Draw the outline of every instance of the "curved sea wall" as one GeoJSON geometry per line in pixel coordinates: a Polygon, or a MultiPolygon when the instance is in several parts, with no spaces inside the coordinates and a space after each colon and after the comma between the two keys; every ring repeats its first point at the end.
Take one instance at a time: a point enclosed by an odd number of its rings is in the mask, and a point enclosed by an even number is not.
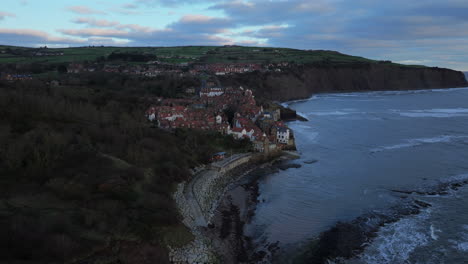
{"type": "Polygon", "coordinates": [[[213,164],[194,173],[193,179],[189,182],[185,182],[178,185],[174,197],[180,212],[183,217],[183,223],[190,228],[195,237],[193,241],[181,248],[170,248],[170,259],[172,263],[182,263],[186,264],[195,263],[217,263],[219,259],[212,245],[213,241],[202,235],[201,230],[207,226],[210,221],[219,202],[228,186],[232,183],[236,181],[248,172],[250,167],[255,163],[255,156],[249,153],[236,155],[233,159],[227,159],[224,161],[213,164]]]}
{"type": "Polygon", "coordinates": [[[466,87],[468,84],[463,73],[458,71],[440,68],[418,67],[401,66],[389,64],[355,64],[353,65],[318,65],[300,66],[284,69],[280,72],[256,72],[226,76],[222,77],[222,83],[226,85],[244,86],[255,90],[257,96],[273,100],[286,101],[291,100],[308,98],[316,93],[331,92],[369,91],[386,90],[404,90],[445,88],[466,87]]]}

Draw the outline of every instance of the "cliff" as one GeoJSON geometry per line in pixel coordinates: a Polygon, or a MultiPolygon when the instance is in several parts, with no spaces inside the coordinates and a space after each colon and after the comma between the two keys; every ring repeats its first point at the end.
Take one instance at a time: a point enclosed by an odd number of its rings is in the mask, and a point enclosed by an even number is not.
{"type": "Polygon", "coordinates": [[[284,69],[280,72],[268,72],[264,73],[256,72],[239,75],[222,77],[222,82],[226,85],[241,85],[255,90],[257,95],[268,99],[284,101],[307,98],[317,93],[332,92],[368,91],[385,90],[401,90],[446,88],[463,87],[468,86],[464,73],[448,69],[439,68],[419,67],[401,66],[393,64],[387,64],[369,63],[367,64],[327,65],[318,65],[300,66],[292,68],[284,69]]]}

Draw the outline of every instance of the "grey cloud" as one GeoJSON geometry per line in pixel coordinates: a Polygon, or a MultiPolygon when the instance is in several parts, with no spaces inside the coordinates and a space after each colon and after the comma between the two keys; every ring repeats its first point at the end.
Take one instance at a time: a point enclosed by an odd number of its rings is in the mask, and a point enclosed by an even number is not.
{"type": "Polygon", "coordinates": [[[330,1],[322,0],[311,1],[305,0],[281,1],[275,1],[261,0],[259,1],[239,1],[225,2],[211,6],[210,9],[223,11],[232,18],[240,25],[254,25],[276,23],[286,23],[296,21],[303,18],[307,18],[312,16],[323,15],[334,12],[336,10],[334,5],[330,1]]]}
{"type": "Polygon", "coordinates": [[[84,24],[90,27],[78,29],[58,29],[60,33],[70,36],[84,38],[111,38],[128,39],[132,45],[204,45],[234,44],[232,40],[226,37],[222,37],[216,34],[223,32],[233,25],[229,19],[212,17],[200,15],[188,15],[162,29],[159,29],[132,24],[121,24],[114,21],[102,20],[98,20],[91,18],[79,18],[74,20],[75,23],[84,24]]]}
{"type": "Polygon", "coordinates": [[[71,38],[66,38],[53,36],[45,32],[36,30],[26,29],[8,29],[0,28],[0,38],[2,43],[9,44],[19,44],[19,43],[23,46],[34,46],[38,44],[55,44],[64,45],[77,44],[81,44],[86,43],[82,40],[71,38]]]}
{"type": "Polygon", "coordinates": [[[0,20],[2,20],[6,18],[7,17],[16,17],[16,15],[12,13],[6,12],[4,12],[0,11],[0,20]]]}
{"type": "Polygon", "coordinates": [[[80,17],[73,20],[71,21],[78,24],[84,24],[93,26],[104,27],[113,27],[119,25],[119,22],[105,20],[103,19],[99,20],[97,19],[84,17],[80,17]]]}

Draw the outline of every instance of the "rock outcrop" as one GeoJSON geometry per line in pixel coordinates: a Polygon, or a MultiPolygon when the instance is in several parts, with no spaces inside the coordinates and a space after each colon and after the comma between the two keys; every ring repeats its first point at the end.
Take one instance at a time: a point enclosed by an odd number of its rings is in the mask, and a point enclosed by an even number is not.
{"type": "Polygon", "coordinates": [[[286,69],[281,72],[265,72],[267,73],[255,72],[222,77],[222,83],[226,85],[241,85],[255,90],[256,95],[273,100],[285,101],[290,100],[307,98],[317,93],[332,92],[370,91],[387,90],[404,90],[445,88],[466,87],[468,84],[463,73],[458,71],[440,68],[418,67],[401,66],[393,64],[376,64],[318,65],[305,65],[286,69]]]}

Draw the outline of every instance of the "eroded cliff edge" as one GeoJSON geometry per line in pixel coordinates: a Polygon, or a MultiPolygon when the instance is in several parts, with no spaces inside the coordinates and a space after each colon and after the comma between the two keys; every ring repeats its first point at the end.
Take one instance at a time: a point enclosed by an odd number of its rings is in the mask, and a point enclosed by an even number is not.
{"type": "Polygon", "coordinates": [[[393,64],[348,64],[344,65],[304,65],[283,69],[279,72],[255,72],[221,77],[223,85],[239,85],[256,90],[257,96],[273,100],[285,101],[308,98],[316,93],[331,92],[371,91],[386,90],[403,90],[449,88],[464,87],[468,86],[465,76],[462,72],[441,68],[401,66],[393,64]]]}

